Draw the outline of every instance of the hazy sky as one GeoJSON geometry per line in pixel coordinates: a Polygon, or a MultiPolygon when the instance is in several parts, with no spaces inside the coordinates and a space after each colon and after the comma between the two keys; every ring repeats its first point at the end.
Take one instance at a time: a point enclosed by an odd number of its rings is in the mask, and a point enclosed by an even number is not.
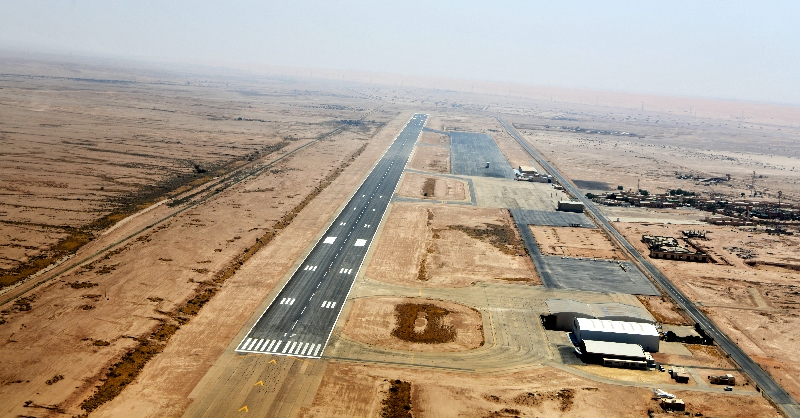
{"type": "Polygon", "coordinates": [[[197,61],[220,61],[353,70],[589,88],[800,104],[800,2],[670,1],[585,2],[482,1],[395,2],[363,1],[128,1],[0,1],[0,47],[197,61]]]}

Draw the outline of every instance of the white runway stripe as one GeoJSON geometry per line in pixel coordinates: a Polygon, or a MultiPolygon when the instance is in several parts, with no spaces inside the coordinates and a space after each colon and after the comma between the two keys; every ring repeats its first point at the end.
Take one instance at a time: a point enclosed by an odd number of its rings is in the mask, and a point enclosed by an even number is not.
{"type": "Polygon", "coordinates": [[[239,349],[242,350],[252,341],[252,338],[248,338],[240,345],[239,349]]]}
{"type": "Polygon", "coordinates": [[[305,344],[302,349],[300,354],[303,355],[307,354],[306,353],[307,348],[308,350],[309,343],[305,343],[305,344]]]}
{"type": "Polygon", "coordinates": [[[282,343],[283,342],[279,340],[274,348],[275,349],[269,350],[272,352],[278,352],[279,349],[282,343]]]}
{"type": "Polygon", "coordinates": [[[251,350],[254,345],[259,341],[255,339],[248,345],[249,346],[245,349],[247,350],[251,350]]]}
{"type": "Polygon", "coordinates": [[[297,349],[294,352],[294,354],[299,354],[300,350],[301,351],[303,344],[302,342],[297,345],[297,349]]]}
{"type": "Polygon", "coordinates": [[[313,355],[316,356],[317,356],[317,355],[319,351],[322,346],[323,345],[319,344],[316,347],[316,348],[313,355]]]}
{"type": "Polygon", "coordinates": [[[265,340],[264,339],[260,339],[256,345],[254,346],[253,351],[259,351],[259,349],[265,340]]]}
{"type": "Polygon", "coordinates": [[[336,302],[331,302],[330,308],[334,308],[336,306],[336,302]]]}
{"type": "Polygon", "coordinates": [[[272,340],[272,342],[268,345],[270,346],[263,351],[270,352],[271,352],[273,347],[277,341],[278,340],[272,340]]]}
{"type": "Polygon", "coordinates": [[[284,349],[280,352],[285,353],[286,353],[286,352],[289,348],[291,343],[290,341],[286,341],[288,342],[284,345],[284,349]]]}
{"type": "Polygon", "coordinates": [[[257,346],[255,351],[261,351],[261,352],[265,351],[270,341],[269,339],[265,339],[263,342],[263,344],[260,344],[257,346]]]}

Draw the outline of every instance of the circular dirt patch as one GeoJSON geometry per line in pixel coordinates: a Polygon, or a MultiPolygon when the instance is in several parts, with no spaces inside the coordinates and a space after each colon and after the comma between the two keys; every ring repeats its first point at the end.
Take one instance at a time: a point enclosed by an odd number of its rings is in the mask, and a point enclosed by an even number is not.
{"type": "Polygon", "coordinates": [[[363,343],[401,350],[427,352],[449,352],[473,349],[482,346],[484,341],[481,315],[477,310],[455,303],[419,298],[372,297],[355,300],[343,332],[350,338],[363,343]]]}

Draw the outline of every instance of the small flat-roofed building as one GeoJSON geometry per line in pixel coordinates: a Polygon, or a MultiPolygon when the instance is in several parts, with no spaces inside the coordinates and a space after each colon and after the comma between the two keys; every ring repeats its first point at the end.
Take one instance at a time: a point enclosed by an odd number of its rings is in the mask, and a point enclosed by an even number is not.
{"type": "Polygon", "coordinates": [[[613,302],[611,303],[586,303],[568,299],[558,299],[555,298],[546,300],[547,307],[554,322],[555,329],[560,330],[568,331],[573,329],[575,318],[590,318],[631,322],[639,322],[652,324],[656,323],[651,314],[643,307],[613,302]]]}
{"type": "Polygon", "coordinates": [[[584,212],[584,205],[582,202],[572,201],[559,201],[557,209],[559,211],[569,212],[582,213],[584,212]]]}
{"type": "Polygon", "coordinates": [[[531,166],[520,166],[519,165],[518,170],[521,174],[532,176],[538,176],[538,171],[535,167],[531,166]]]}
{"type": "Polygon", "coordinates": [[[711,384],[728,385],[735,385],[735,377],[731,374],[725,374],[727,375],[707,376],[711,384]]]}
{"type": "Polygon", "coordinates": [[[661,399],[661,406],[664,410],[673,411],[685,411],[685,402],[681,399],[661,399]]]}
{"type": "Polygon", "coordinates": [[[575,318],[573,328],[573,333],[579,341],[591,340],[627,343],[640,345],[645,350],[651,352],[657,352],[659,348],[660,335],[654,325],[646,323],[625,322],[584,318],[575,318]]]}
{"type": "Polygon", "coordinates": [[[676,382],[681,383],[689,383],[689,376],[684,367],[675,367],[669,371],[671,376],[676,382]]]}
{"type": "Polygon", "coordinates": [[[583,340],[583,353],[587,360],[591,362],[601,363],[607,366],[618,367],[641,369],[645,369],[656,366],[652,355],[644,351],[640,345],[634,344],[589,340],[583,340]]]}

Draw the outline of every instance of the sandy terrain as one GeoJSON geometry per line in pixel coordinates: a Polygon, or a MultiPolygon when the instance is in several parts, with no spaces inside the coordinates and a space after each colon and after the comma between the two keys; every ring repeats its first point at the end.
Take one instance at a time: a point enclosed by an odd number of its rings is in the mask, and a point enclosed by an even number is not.
{"type": "Polygon", "coordinates": [[[606,183],[610,189],[620,185],[627,189],[636,189],[638,180],[641,188],[656,194],[679,188],[699,193],[703,196],[721,195],[731,199],[740,197],[741,192],[750,195],[748,188],[754,170],[757,174],[756,189],[765,193],[765,197],[774,199],[777,191],[782,190],[785,197],[796,202],[800,201],[800,149],[797,144],[797,127],[776,125],[740,126],[734,122],[672,115],[668,116],[649,112],[638,112],[634,115],[618,115],[590,112],[584,115],[571,115],[559,122],[546,117],[530,118],[528,124],[518,117],[513,118],[522,134],[570,179],[606,183]],[[675,173],[694,174],[704,177],[731,175],[732,181],[706,186],[690,179],[677,179],[675,173]],[[631,132],[642,137],[591,134],[564,130],[560,126],[631,132]]]}
{"type": "MultiPolygon", "coordinates": [[[[656,361],[663,364],[670,365],[693,367],[698,367],[706,369],[718,369],[727,371],[720,374],[735,373],[734,367],[724,356],[716,346],[685,344],[682,345],[688,350],[688,354],[681,354],[653,353],[653,356],[656,361]]],[[[744,384],[744,381],[739,381],[740,385],[744,384]]]]}
{"type": "Polygon", "coordinates": [[[396,192],[397,195],[406,197],[430,199],[441,200],[458,200],[462,201],[466,199],[466,187],[468,187],[465,182],[451,178],[424,175],[412,172],[405,172],[403,176],[401,183],[396,192]],[[431,180],[434,183],[430,184],[431,180]]]}
{"type": "Polygon", "coordinates": [[[545,172],[516,141],[513,137],[506,133],[500,122],[494,121],[495,127],[491,135],[506,158],[514,169],[520,166],[533,166],[541,173],[545,173],[545,172]]]}
{"type": "MultiPolygon", "coordinates": [[[[47,409],[22,407],[30,399],[37,405],[60,408],[74,415],[81,412],[79,405],[92,394],[110,366],[141,341],[149,341],[160,350],[169,337],[161,324],[186,328],[201,305],[186,304],[211,289],[221,273],[237,266],[237,259],[259,239],[269,239],[289,224],[289,213],[316,195],[320,183],[369,143],[362,155],[339,178],[334,191],[308,212],[314,221],[301,217],[306,229],[292,232],[291,246],[284,242],[284,249],[295,252],[270,270],[277,273],[268,283],[258,275],[259,290],[268,292],[345,197],[349,195],[405,121],[394,122],[384,131],[381,126],[398,115],[383,111],[369,116],[383,122],[348,128],[264,169],[257,169],[324,132],[336,129],[330,118],[353,118],[355,107],[330,108],[318,105],[327,94],[291,98],[287,103],[258,106],[236,90],[216,88],[203,92],[184,87],[135,90],[99,96],[91,83],[46,79],[42,83],[71,85],[70,95],[91,107],[99,106],[106,112],[121,115],[117,118],[102,117],[116,134],[107,141],[109,149],[95,152],[132,161],[93,158],[65,162],[76,166],[65,171],[64,181],[85,181],[86,173],[108,173],[128,179],[131,185],[105,197],[83,202],[79,208],[97,219],[112,210],[115,199],[180,171],[174,163],[189,154],[198,155],[198,162],[236,159],[237,139],[244,145],[255,141],[261,151],[255,155],[252,147],[241,152],[252,155],[253,176],[234,179],[210,192],[157,207],[108,234],[90,228],[94,238],[73,260],[78,260],[122,239],[118,247],[26,294],[24,298],[3,306],[0,349],[0,395],[4,400],[1,414],[39,415],[47,409]],[[136,140],[138,133],[158,128],[146,120],[152,109],[141,110],[142,122],[125,114],[136,115],[135,101],[161,100],[165,109],[189,113],[181,119],[160,121],[182,126],[189,138],[176,137],[175,154],[160,172],[158,166],[137,163],[132,159],[162,161],[135,149],[149,149],[162,140],[136,140]],[[275,114],[274,122],[246,121],[208,114],[192,96],[197,93],[211,102],[234,100],[228,111],[251,118],[275,114]],[[230,130],[244,122],[241,135],[231,132],[230,142],[223,142],[212,129],[230,130]],[[287,143],[284,149],[263,149],[270,138],[287,143]],[[143,232],[126,241],[125,237],[143,228],[143,232]],[[140,170],[148,176],[131,174],[132,169],[140,170]],[[91,102],[118,96],[114,101],[91,102]],[[169,92],[172,98],[156,98],[169,92]]],[[[189,390],[230,339],[216,324],[211,335],[196,339],[202,332],[194,333],[190,342],[173,347],[182,353],[167,368],[180,378],[160,370],[154,375],[139,376],[148,387],[158,387],[157,379],[174,377],[159,395],[168,398],[171,390],[189,390]],[[174,381],[187,385],[178,388],[174,381]]],[[[7,143],[41,144],[43,151],[37,159],[15,159],[16,166],[30,165],[32,173],[45,173],[37,164],[62,154],[57,144],[76,132],[40,131],[34,117],[51,118],[46,111],[24,115],[29,120],[4,135],[7,143]]],[[[29,241],[10,241],[47,246],[17,224],[3,234],[30,236],[29,241]]],[[[43,199],[77,201],[63,193],[85,193],[69,189],[59,195],[36,189],[43,199]]],[[[71,223],[68,209],[57,222],[71,223]]],[[[260,297],[244,314],[246,319],[265,294],[260,297]]],[[[0,97],[17,93],[4,87],[0,97]]],[[[60,102],[59,92],[55,90],[52,102],[60,102]]],[[[234,336],[242,325],[232,325],[234,336]]],[[[96,128],[97,135],[112,135],[96,128]]],[[[101,145],[86,145],[88,152],[101,145]]],[[[16,255],[3,251],[7,260],[16,255]]],[[[42,88],[42,98],[52,94],[42,88]]],[[[80,154],[79,145],[69,145],[80,154]]],[[[115,89],[100,82],[103,89],[115,89]]]]}
{"type": "MultiPolygon", "coordinates": [[[[287,87],[269,86],[273,93],[269,101],[259,100],[258,90],[267,87],[258,83],[218,82],[195,86],[169,73],[99,73],[93,68],[68,69],[42,64],[48,75],[34,76],[16,75],[26,64],[4,59],[0,84],[0,106],[3,116],[0,126],[0,248],[0,286],[6,286],[32,273],[83,244],[118,220],[190,185],[202,183],[261,156],[302,144],[336,128],[339,119],[357,119],[373,105],[363,100],[333,97],[327,91],[318,97],[323,101],[335,101],[339,107],[321,106],[312,99],[293,95],[287,87]],[[106,82],[109,78],[122,81],[112,83],[106,82]]],[[[376,128],[376,123],[351,130],[367,132],[376,128]]]]}
{"type": "Polygon", "coordinates": [[[419,145],[414,148],[413,153],[409,162],[408,167],[413,169],[432,172],[443,173],[450,173],[450,149],[446,147],[431,145],[419,145]]]}
{"type": "Polygon", "coordinates": [[[601,230],[597,229],[574,227],[555,227],[530,225],[529,227],[540,249],[544,254],[574,257],[582,257],[621,260],[626,259],[621,251],[617,249],[601,230]]]}
{"type": "MultiPolygon", "coordinates": [[[[797,236],[775,236],[753,231],[749,228],[738,228],[704,225],[709,240],[691,240],[697,244],[709,249],[718,262],[701,264],[650,260],[664,272],[731,337],[794,396],[800,396],[800,363],[787,347],[793,347],[800,338],[796,331],[800,325],[800,305],[798,299],[800,271],[780,267],[764,269],[749,266],[745,261],[797,265],[797,247],[800,242],[797,236]],[[739,258],[736,254],[750,254],[751,250],[755,258],[746,260],[739,258]]],[[[625,224],[619,223],[617,228],[642,252],[647,253],[640,239],[642,234],[654,234],[679,237],[682,225],[625,224]]]]}
{"type": "MultiPolygon", "coordinates": [[[[280,165],[285,171],[252,180],[247,185],[220,194],[206,204],[178,216],[120,248],[119,252],[61,277],[27,296],[34,298],[31,310],[10,313],[0,331],[3,335],[0,351],[5,359],[0,379],[4,381],[25,380],[21,384],[2,387],[9,407],[18,407],[37,390],[36,402],[48,405],[57,404],[71,411],[90,393],[107,366],[135,343],[132,339],[149,333],[188,299],[203,289],[204,282],[213,278],[229,264],[231,260],[268,231],[270,226],[308,194],[314,185],[300,182],[305,165],[302,158],[294,158],[280,165]],[[65,376],[61,391],[41,392],[40,385],[57,373],[65,376]],[[267,184],[274,192],[246,193],[247,189],[264,189],[267,184]],[[92,287],[73,289],[70,283],[90,283],[92,287]],[[96,346],[94,341],[108,341],[109,346],[96,346]],[[55,344],[70,348],[63,350],[51,350],[55,344]],[[62,390],[73,386],[76,390],[62,390]]],[[[360,142],[343,139],[307,151],[305,155],[332,167],[341,163],[344,152],[353,152],[360,142]]],[[[309,231],[302,243],[311,239],[316,231],[309,231]]]]}
{"type": "MultiPolygon", "coordinates": [[[[450,146],[450,138],[448,135],[436,133],[436,132],[423,131],[418,140],[418,144],[427,144],[445,146],[450,146]]],[[[430,119],[426,123],[426,127],[430,127],[431,123],[430,119]]]]}
{"type": "Polygon", "coordinates": [[[692,325],[690,321],[680,312],[678,307],[669,299],[665,297],[651,296],[636,296],[639,300],[648,310],[653,316],[656,321],[662,324],[687,325],[692,325]]]}
{"type": "Polygon", "coordinates": [[[500,278],[529,279],[533,282],[538,282],[532,262],[525,254],[506,254],[490,243],[471,237],[464,232],[449,228],[461,226],[484,228],[486,224],[503,225],[514,230],[518,234],[508,212],[500,209],[471,207],[435,206],[407,203],[393,203],[375,252],[366,273],[370,278],[411,287],[436,287],[467,286],[479,281],[488,281],[500,278]],[[423,265],[425,280],[420,279],[423,265]]]}
{"type": "MultiPolygon", "coordinates": [[[[313,404],[302,411],[300,417],[323,417],[338,416],[369,417],[378,416],[389,386],[388,380],[399,380],[411,383],[411,411],[414,416],[502,417],[525,416],[548,417],[647,417],[648,410],[662,412],[656,400],[651,400],[652,392],[646,388],[609,385],[580,378],[560,370],[544,367],[522,372],[496,375],[479,375],[375,366],[330,363],[327,368],[313,404]]],[[[779,416],[762,397],[741,395],[721,396],[717,393],[687,392],[676,393],[686,402],[688,411],[706,416],[745,417],[759,416],[774,417],[779,416]]]]}
{"type": "MultiPolygon", "coordinates": [[[[606,367],[601,365],[591,364],[576,366],[569,366],[578,370],[595,375],[621,381],[648,383],[656,386],[674,384],[675,382],[668,373],[653,371],[632,370],[628,369],[606,367]]],[[[688,386],[697,384],[691,380],[688,386]]]]}
{"type": "Polygon", "coordinates": [[[481,316],[476,310],[456,303],[417,298],[365,298],[355,300],[352,307],[343,332],[348,337],[363,343],[377,345],[396,350],[428,352],[432,351],[441,352],[459,351],[476,348],[482,345],[484,341],[481,316]],[[401,303],[428,303],[445,308],[451,313],[445,317],[446,325],[452,327],[455,331],[455,340],[448,343],[431,344],[415,343],[404,341],[392,335],[392,331],[396,329],[396,323],[395,306],[401,303]]]}
{"type": "Polygon", "coordinates": [[[697,229],[697,227],[691,225],[707,225],[703,220],[709,215],[709,212],[689,208],[669,209],[655,209],[636,207],[622,207],[604,206],[600,205],[599,208],[606,217],[613,222],[644,223],[681,224],[687,225],[686,229],[697,229]]]}

